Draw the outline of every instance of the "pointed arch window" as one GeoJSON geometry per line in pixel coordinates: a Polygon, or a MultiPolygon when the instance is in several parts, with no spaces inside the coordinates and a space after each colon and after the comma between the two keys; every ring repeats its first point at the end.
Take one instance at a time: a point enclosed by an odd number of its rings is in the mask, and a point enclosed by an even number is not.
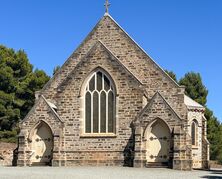
{"type": "Polygon", "coordinates": [[[198,124],[196,120],[193,120],[191,126],[191,132],[192,144],[193,146],[197,146],[198,145],[197,140],[198,142],[198,124]]]}
{"type": "Polygon", "coordinates": [[[115,89],[111,79],[101,70],[97,70],[97,71],[93,73],[89,79],[85,89],[85,133],[91,134],[108,133],[115,133],[115,89]]]}

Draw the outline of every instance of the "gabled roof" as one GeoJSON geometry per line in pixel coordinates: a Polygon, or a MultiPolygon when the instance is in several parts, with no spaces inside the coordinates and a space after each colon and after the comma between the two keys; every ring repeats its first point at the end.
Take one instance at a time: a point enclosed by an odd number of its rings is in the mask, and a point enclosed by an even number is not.
{"type": "Polygon", "coordinates": [[[165,71],[165,70],[162,69],[158,63],[153,60],[154,59],[149,56],[151,55],[148,55],[148,53],[135,41],[123,28],[114,20],[110,14],[106,13],[105,13],[104,17],[108,17],[119,27],[132,42],[146,55],[157,67],[160,71],[172,81],[177,87],[181,87],[178,83],[169,76],[165,71]]]}
{"type": "Polygon", "coordinates": [[[192,99],[186,95],[184,95],[184,102],[187,107],[198,108],[204,108],[204,107],[192,99]]]}
{"type": "Polygon", "coordinates": [[[177,113],[165,99],[160,93],[161,92],[156,92],[155,94],[150,101],[143,109],[138,116],[134,122],[135,122],[141,118],[147,110],[151,109],[152,107],[153,101],[158,97],[160,97],[163,101],[168,107],[173,114],[180,120],[182,120],[178,114],[177,113]]]}
{"type": "MultiPolygon", "coordinates": [[[[68,59],[57,72],[49,81],[44,87],[41,91],[43,91],[53,82],[63,69],[63,67],[67,65],[71,60],[75,60],[75,56],[76,52],[80,49],[96,30],[102,21],[107,17],[123,32],[126,36],[127,37],[143,52],[156,67],[173,83],[176,87],[180,87],[160,66],[150,57],[142,47],[138,45],[136,41],[134,40],[133,39],[119,24],[112,18],[110,14],[106,13],[104,15],[99,21],[96,25],[82,42],[76,49],[68,59]]],[[[135,74],[134,75],[135,77],[135,74]]]]}
{"type": "Polygon", "coordinates": [[[41,96],[47,104],[51,110],[52,112],[59,121],[63,123],[65,121],[63,121],[55,110],[56,109],[58,108],[52,103],[46,100],[46,99],[42,94],[41,96]]]}
{"type": "Polygon", "coordinates": [[[138,79],[140,78],[137,78],[135,74],[134,74],[120,61],[114,54],[103,42],[99,40],[98,42],[105,48],[106,52],[108,52],[110,56],[114,58],[121,67],[122,65],[122,69],[123,67],[125,71],[136,80],[138,80],[136,81],[142,85],[144,84],[138,79]]]}
{"type": "Polygon", "coordinates": [[[124,69],[127,74],[128,74],[139,83],[140,87],[141,86],[144,84],[127,68],[111,51],[111,50],[107,49],[109,48],[105,46],[103,42],[99,40],[100,41],[97,41],[87,53],[80,61],[77,65],[67,77],[59,86],[58,89],[60,89],[60,87],[67,83],[68,80],[72,78],[72,75],[79,66],[81,66],[82,63],[86,61],[84,60],[87,59],[88,55],[89,57],[91,53],[98,48],[99,45],[101,45],[101,46],[110,56],[112,58],[124,69]]]}
{"type": "Polygon", "coordinates": [[[21,122],[22,123],[28,120],[31,114],[33,114],[33,113],[40,103],[40,100],[44,99],[43,100],[47,105],[51,111],[52,113],[56,118],[58,120],[63,123],[64,123],[64,122],[57,113],[54,109],[54,107],[56,107],[55,105],[50,102],[49,103],[43,95],[41,95],[38,100],[26,116],[21,122]]]}

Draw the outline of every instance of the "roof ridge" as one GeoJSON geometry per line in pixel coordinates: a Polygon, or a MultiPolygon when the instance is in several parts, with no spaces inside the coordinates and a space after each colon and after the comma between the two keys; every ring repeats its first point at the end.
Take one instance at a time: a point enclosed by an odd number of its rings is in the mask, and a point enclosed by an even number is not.
{"type": "Polygon", "coordinates": [[[62,65],[59,69],[50,79],[44,86],[40,91],[42,93],[54,80],[60,73],[65,65],[72,60],[74,55],[81,47],[90,36],[95,30],[103,19],[104,19],[105,15],[103,17],[99,19],[99,20],[89,33],[87,35],[76,48],[71,54],[68,58],[62,65]]]}
{"type": "Polygon", "coordinates": [[[45,91],[47,88],[47,87],[51,85],[52,83],[56,78],[62,71],[65,66],[72,60],[73,60],[74,56],[76,53],[87,40],[91,35],[97,28],[101,22],[104,18],[108,17],[120,28],[133,43],[148,57],[151,61],[152,62],[160,69],[162,73],[166,75],[177,87],[182,88],[184,88],[179,85],[163,70],[158,63],[154,61],[142,47],[126,32],[114,19],[109,13],[105,13],[96,24],[88,34],[77,47],[74,51],[63,64],[59,70],[53,76],[44,86],[40,91],[41,93],[45,91]]]}
{"type": "Polygon", "coordinates": [[[126,72],[127,70],[129,74],[130,73],[135,79],[136,77],[136,79],[142,86],[143,84],[139,79],[138,77],[137,79],[137,76],[132,73],[119,59],[105,44],[100,40],[99,41],[111,55],[112,56],[114,57],[123,68],[125,68],[126,72]]]}
{"type": "Polygon", "coordinates": [[[181,118],[177,112],[172,108],[168,101],[164,98],[162,94],[158,91],[159,92],[157,92],[164,101],[172,110],[179,119],[181,119],[181,118]]]}
{"type": "Polygon", "coordinates": [[[96,41],[87,53],[81,58],[79,62],[75,67],[63,81],[57,88],[60,89],[67,80],[70,79],[70,75],[71,77],[76,68],[84,62],[84,61],[89,55],[97,46],[98,44],[102,45],[102,46],[111,57],[115,58],[115,59],[123,69],[127,72],[142,86],[143,84],[127,67],[109,50],[103,43],[101,40],[100,40],[96,41]]]}
{"type": "Polygon", "coordinates": [[[30,116],[37,107],[40,102],[41,99],[43,99],[43,100],[48,106],[53,113],[56,117],[58,119],[59,119],[60,122],[64,123],[64,122],[56,112],[50,105],[46,99],[43,95],[40,95],[40,98],[39,98],[31,109],[25,117],[20,123],[22,124],[23,122],[27,121],[30,116]]]}
{"type": "Polygon", "coordinates": [[[174,80],[169,76],[170,75],[166,73],[164,69],[163,71],[163,68],[154,60],[153,59],[138,43],[127,33],[121,25],[120,26],[118,22],[117,24],[117,20],[116,22],[115,19],[109,14],[104,13],[106,14],[103,16],[108,17],[121,29],[132,41],[147,57],[149,57],[152,62],[156,65],[157,65],[158,68],[170,79],[171,79],[171,80],[177,87],[184,88],[181,86],[174,80]]]}
{"type": "Polygon", "coordinates": [[[47,100],[44,96],[45,95],[41,95],[41,96],[47,104],[51,110],[57,118],[58,120],[59,118],[60,122],[64,123],[64,122],[58,114],[51,106],[47,100]]]}
{"type": "Polygon", "coordinates": [[[205,107],[197,102],[187,95],[184,94],[185,98],[184,97],[184,102],[187,107],[192,107],[205,108],[205,107]],[[190,102],[185,100],[187,99],[186,98],[191,102],[194,104],[187,104],[190,102]]]}
{"type": "Polygon", "coordinates": [[[161,98],[167,105],[176,116],[178,119],[183,120],[181,118],[177,113],[166,100],[161,94],[158,90],[151,99],[149,103],[147,103],[147,104],[142,110],[139,114],[134,121],[135,123],[139,118],[140,120],[140,118],[144,113],[147,109],[149,109],[152,104],[152,103],[157,96],[158,94],[161,98]]]}

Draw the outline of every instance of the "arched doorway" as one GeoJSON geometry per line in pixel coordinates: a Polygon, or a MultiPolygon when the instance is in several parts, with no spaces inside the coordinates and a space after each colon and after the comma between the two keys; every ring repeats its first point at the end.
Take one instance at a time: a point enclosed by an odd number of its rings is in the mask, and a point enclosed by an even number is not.
{"type": "Polygon", "coordinates": [[[163,120],[159,119],[158,119],[152,123],[148,130],[149,130],[147,133],[147,161],[149,165],[158,165],[162,166],[164,165],[168,166],[169,164],[169,159],[170,143],[171,135],[170,130],[168,126],[163,120]]]}
{"type": "Polygon", "coordinates": [[[53,155],[53,148],[54,144],[53,139],[53,135],[51,129],[46,123],[42,121],[38,126],[34,129],[32,139],[32,152],[31,161],[32,165],[51,165],[51,163],[53,155]]]}

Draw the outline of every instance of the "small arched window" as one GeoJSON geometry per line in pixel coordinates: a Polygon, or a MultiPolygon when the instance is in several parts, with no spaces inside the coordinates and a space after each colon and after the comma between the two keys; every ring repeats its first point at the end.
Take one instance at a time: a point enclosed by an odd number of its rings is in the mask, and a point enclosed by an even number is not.
{"type": "Polygon", "coordinates": [[[191,130],[192,144],[193,146],[197,146],[198,136],[198,125],[196,120],[193,120],[191,126],[191,130]]]}
{"type": "Polygon", "coordinates": [[[85,133],[115,133],[115,91],[114,86],[112,82],[108,76],[102,70],[98,70],[92,74],[87,83],[85,89],[85,133]]]}

